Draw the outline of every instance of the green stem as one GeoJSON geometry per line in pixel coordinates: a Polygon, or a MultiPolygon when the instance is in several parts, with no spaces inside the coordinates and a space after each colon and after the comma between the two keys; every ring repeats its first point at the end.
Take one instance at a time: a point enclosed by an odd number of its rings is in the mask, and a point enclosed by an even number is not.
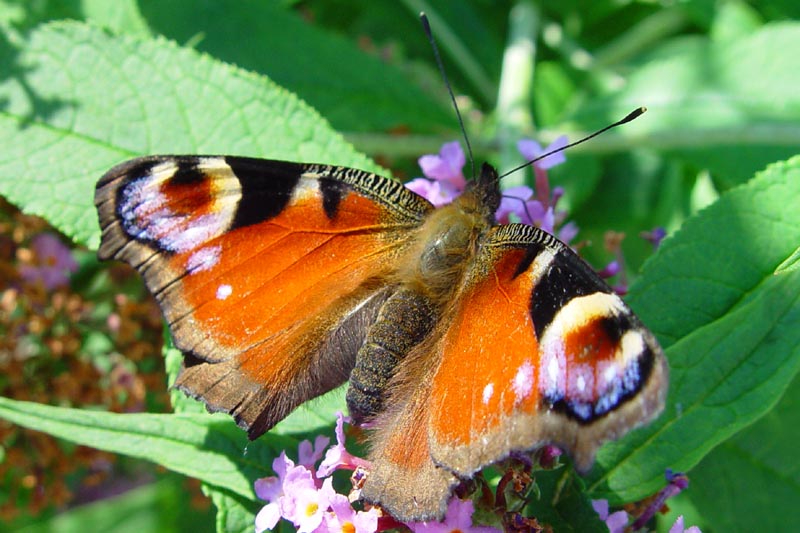
{"type": "MultiPolygon", "coordinates": [[[[631,128],[621,128],[620,132],[601,135],[589,142],[570,149],[570,153],[591,154],[608,154],[628,151],[634,148],[651,147],[666,151],[680,149],[700,149],[748,144],[756,146],[779,146],[794,147],[800,145],[800,126],[793,124],[764,123],[705,129],[673,129],[631,134],[631,128]]],[[[344,137],[360,151],[367,154],[380,154],[392,157],[417,157],[421,154],[438,152],[444,142],[452,141],[452,135],[443,136],[431,135],[412,135],[402,136],[372,133],[346,133],[344,137]]],[[[537,138],[544,144],[551,142],[561,134],[567,134],[571,138],[579,138],[592,132],[570,129],[563,125],[537,132],[537,138]]],[[[486,152],[501,149],[496,141],[482,141],[478,138],[472,142],[476,152],[486,152]]]]}
{"type": "MultiPolygon", "coordinates": [[[[515,167],[523,161],[516,148],[516,143],[524,132],[534,131],[534,122],[531,110],[532,106],[531,95],[535,67],[536,39],[540,24],[539,11],[531,1],[523,0],[514,5],[509,14],[509,30],[508,43],[504,53],[496,108],[497,128],[497,141],[500,147],[500,172],[515,167]]],[[[506,187],[521,185],[525,183],[525,173],[518,172],[506,178],[504,183],[506,187]]]]}
{"type": "Polygon", "coordinates": [[[684,13],[682,8],[674,7],[657,11],[629,28],[604,47],[597,50],[594,55],[594,60],[591,66],[595,69],[600,69],[620,64],[646,50],[656,43],[668,36],[676,33],[687,24],[688,20],[684,13]]]}
{"type": "Polygon", "coordinates": [[[563,33],[560,26],[550,22],[547,27],[558,31],[546,31],[544,42],[563,57],[573,67],[581,70],[590,71],[602,78],[612,78],[616,75],[611,70],[629,59],[646,50],[662,39],[677,32],[687,24],[687,19],[681,8],[668,8],[657,12],[643,19],[623,32],[610,43],[594,52],[590,52],[569,36],[563,33]]]}
{"type": "Polygon", "coordinates": [[[424,0],[403,0],[404,4],[415,14],[425,12],[431,24],[432,30],[438,44],[459,67],[463,74],[468,78],[479,93],[483,100],[491,102],[494,96],[494,84],[475,57],[471,54],[469,49],[452,29],[448,23],[438,13],[433,6],[424,0]]]}

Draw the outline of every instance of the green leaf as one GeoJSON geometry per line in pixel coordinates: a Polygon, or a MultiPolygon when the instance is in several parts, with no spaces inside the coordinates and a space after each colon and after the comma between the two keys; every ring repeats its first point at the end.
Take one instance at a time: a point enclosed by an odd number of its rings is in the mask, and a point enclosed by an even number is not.
{"type": "Polygon", "coordinates": [[[347,165],[379,172],[379,168],[354,150],[315,111],[265,78],[233,67],[161,39],[147,40],[114,36],[86,24],[67,22],[46,24],[22,38],[9,33],[0,38],[0,102],[5,104],[0,116],[0,193],[29,213],[41,215],[66,234],[91,247],[98,245],[99,235],[93,201],[94,184],[107,169],[125,159],[147,153],[224,153],[347,165]]]}
{"type": "Polygon", "coordinates": [[[794,250],[794,252],[775,269],[774,274],[779,275],[785,273],[794,271],[800,268],[800,246],[794,250]]]}
{"type": "Polygon", "coordinates": [[[258,511],[266,502],[255,502],[251,500],[246,500],[221,490],[210,490],[210,496],[217,510],[216,519],[216,529],[218,532],[235,533],[252,533],[254,528],[254,522],[255,516],[258,511]]]}
{"type": "Polygon", "coordinates": [[[151,33],[146,22],[143,18],[137,0],[116,0],[112,3],[105,0],[82,0],[81,8],[87,21],[106,27],[117,33],[125,32],[131,35],[139,35],[147,38],[151,33]]]}
{"type": "Polygon", "coordinates": [[[746,36],[730,40],[712,41],[706,38],[687,38],[663,44],[642,60],[644,65],[627,76],[622,89],[606,97],[595,99],[581,107],[575,118],[580,122],[600,125],[638,106],[646,106],[649,113],[626,127],[626,133],[633,138],[631,147],[646,145],[662,151],[670,151],[700,168],[711,169],[719,185],[726,188],[742,182],[770,162],[792,156],[800,145],[800,94],[796,89],[800,82],[800,55],[786,52],[794,49],[800,40],[800,23],[772,23],[746,36]]]}
{"type": "MultiPolygon", "coordinates": [[[[113,531],[117,533],[136,533],[150,531],[157,531],[165,533],[213,531],[209,512],[199,512],[190,505],[186,496],[183,477],[172,475],[157,482],[133,489],[118,496],[109,497],[90,504],[81,505],[51,517],[34,519],[33,523],[15,530],[19,533],[78,533],[88,531],[113,531]]],[[[252,520],[248,532],[252,533],[252,520]]]]}
{"type": "MultiPolygon", "coordinates": [[[[456,126],[450,106],[441,104],[412,83],[409,76],[361,50],[350,41],[307,23],[276,3],[253,0],[226,0],[207,3],[201,8],[193,1],[171,1],[147,0],[140,2],[140,7],[152,30],[182,43],[194,40],[197,48],[218,58],[267,75],[277,83],[289,89],[318,109],[337,129],[353,131],[382,131],[403,126],[419,131],[438,129],[440,124],[456,126]]],[[[425,39],[420,25],[419,40],[425,39]]]]}
{"type": "Polygon", "coordinates": [[[800,367],[800,270],[773,276],[776,266],[794,252],[800,233],[800,157],[771,166],[748,183],[724,195],[717,202],[687,222],[682,229],[663,243],[661,249],[646,265],[642,276],[631,290],[630,303],[642,319],[654,331],[666,349],[671,369],[669,395],[665,413],[653,424],[603,448],[598,457],[598,467],[590,479],[590,488],[595,494],[618,502],[638,500],[662,487],[665,467],[687,472],[712,449],[766,413],[776,404],[800,367]]]}
{"type": "Polygon", "coordinates": [[[282,449],[296,448],[297,440],[272,434],[255,442],[248,442],[245,433],[235,426],[227,415],[193,414],[121,414],[51,406],[30,402],[17,401],[0,397],[0,417],[21,426],[50,434],[75,443],[151,461],[182,474],[200,479],[217,490],[221,489],[246,501],[255,499],[252,484],[255,479],[269,475],[272,461],[282,449]]]}
{"type": "Polygon", "coordinates": [[[690,489],[687,493],[697,507],[703,509],[703,517],[713,531],[739,532],[762,531],[793,531],[800,521],[800,464],[797,460],[797,444],[800,440],[800,379],[796,378],[776,408],[748,428],[715,449],[692,471],[690,489]]]}
{"type": "Polygon", "coordinates": [[[566,468],[538,471],[534,472],[534,477],[541,494],[540,498],[528,497],[531,501],[526,508],[526,515],[535,517],[540,523],[552,526],[554,531],[561,532],[601,533],[609,531],[593,508],[581,480],[576,476],[574,470],[566,468]]]}

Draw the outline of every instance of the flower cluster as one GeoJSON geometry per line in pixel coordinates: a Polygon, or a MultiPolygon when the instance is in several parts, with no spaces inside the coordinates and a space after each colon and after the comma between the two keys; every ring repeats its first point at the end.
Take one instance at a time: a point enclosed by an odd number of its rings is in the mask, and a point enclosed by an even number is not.
{"type": "MultiPolygon", "coordinates": [[[[352,503],[359,499],[359,492],[365,473],[372,466],[369,462],[348,452],[345,447],[344,416],[338,412],[335,433],[337,442],[328,448],[330,438],[318,436],[313,445],[307,440],[299,444],[297,464],[283,453],[273,461],[272,468],[276,475],[257,480],[254,486],[256,495],[267,503],[255,517],[255,533],[274,529],[282,519],[291,522],[300,533],[374,533],[404,526],[416,533],[442,533],[458,531],[464,533],[500,533],[498,528],[473,524],[475,509],[472,501],[453,497],[448,504],[445,516],[441,522],[421,522],[401,523],[386,515],[377,507],[355,508],[352,503]],[[329,476],[339,469],[354,471],[352,478],[354,488],[348,495],[337,493],[329,476]]],[[[611,533],[642,530],[645,525],[664,505],[666,500],[688,487],[687,475],[666,470],[667,485],[657,495],[647,500],[631,525],[632,517],[624,510],[610,512],[608,500],[593,500],[592,506],[611,533]]],[[[527,492],[516,485],[530,488],[533,482],[530,476],[509,469],[498,484],[497,497],[491,508],[506,508],[505,488],[513,482],[516,494],[527,492]]],[[[561,452],[557,447],[545,446],[540,451],[539,467],[550,468],[561,452]]],[[[504,520],[511,520],[511,530],[518,520],[537,527],[521,528],[534,531],[544,530],[534,518],[525,518],[517,513],[505,513],[504,520]]],[[[685,529],[682,515],[670,528],[670,533],[702,533],[696,525],[685,529]]]]}
{"type": "Polygon", "coordinates": [[[256,495],[269,503],[263,507],[256,517],[256,533],[273,529],[282,518],[292,522],[299,532],[324,532],[342,531],[364,533],[377,531],[378,510],[358,511],[353,509],[347,496],[335,492],[329,475],[339,468],[352,469],[367,466],[365,461],[348,453],[344,446],[343,414],[339,413],[337,417],[336,432],[337,443],[325,452],[330,440],[326,437],[317,437],[313,446],[309,441],[303,441],[298,448],[298,465],[288,458],[284,452],[274,461],[272,467],[277,476],[258,479],[255,484],[256,495]],[[326,457],[316,470],[315,465],[323,456],[324,451],[326,457]]]}
{"type": "MultiPolygon", "coordinates": [[[[645,525],[664,505],[667,499],[676,495],[688,487],[688,477],[682,473],[674,473],[669,468],[666,472],[667,486],[651,499],[648,504],[638,515],[635,521],[629,526],[630,517],[626,511],[620,510],[610,514],[608,500],[593,500],[592,505],[602,521],[604,521],[610,533],[622,533],[626,531],[640,531],[645,525]]],[[[675,523],[671,527],[668,533],[702,533],[696,525],[685,529],[683,516],[679,516],[675,523]]]]}
{"type": "Polygon", "coordinates": [[[57,236],[51,233],[41,233],[33,238],[31,246],[33,253],[30,263],[19,265],[19,274],[24,281],[30,284],[40,284],[48,291],[69,285],[69,275],[77,271],[78,265],[73,257],[69,248],[63,244],[57,236]]]}
{"type": "MultiPolygon", "coordinates": [[[[520,222],[536,226],[556,236],[565,243],[569,243],[578,232],[578,227],[572,222],[563,224],[566,214],[564,210],[557,210],[557,203],[564,193],[563,187],[551,188],[547,170],[566,161],[563,152],[558,152],[532,163],[535,179],[535,191],[526,186],[513,187],[505,190],[495,218],[501,223],[509,223],[513,214],[520,222]]],[[[546,148],[542,148],[536,141],[528,139],[519,140],[517,148],[528,161],[532,161],[544,154],[564,148],[568,141],[567,136],[560,136],[546,148]]]]}
{"type": "MultiPolygon", "coordinates": [[[[402,524],[385,515],[376,507],[360,510],[354,508],[351,502],[358,499],[358,488],[362,472],[369,469],[371,463],[350,453],[345,449],[344,416],[339,412],[336,425],[336,443],[325,451],[330,439],[318,436],[313,446],[309,441],[304,441],[299,445],[297,465],[283,453],[273,461],[272,467],[276,475],[255,481],[255,494],[267,503],[256,516],[254,530],[258,533],[275,528],[281,519],[291,522],[300,533],[326,533],[330,532],[369,533],[395,528],[402,524]],[[355,489],[348,495],[336,493],[330,474],[339,469],[352,470],[355,489]],[[324,456],[324,458],[317,469],[314,465],[324,456]]],[[[494,528],[472,525],[474,508],[472,502],[454,497],[449,503],[443,522],[418,522],[404,524],[415,533],[441,533],[458,530],[464,533],[494,533],[500,531],[494,528]]]]}
{"type": "MultiPolygon", "coordinates": [[[[566,244],[570,244],[579,231],[575,222],[565,222],[567,211],[557,209],[557,205],[564,192],[562,187],[551,187],[548,173],[549,169],[564,162],[565,158],[563,151],[559,151],[568,145],[567,136],[561,136],[544,149],[535,140],[523,139],[517,143],[518,150],[532,165],[536,187],[520,186],[508,188],[502,192],[501,202],[495,214],[498,223],[503,224],[518,222],[538,227],[557,237],[566,244]]],[[[465,190],[467,184],[462,170],[466,160],[459,142],[451,142],[443,145],[439,154],[424,155],[418,161],[425,177],[415,179],[406,183],[406,187],[427,199],[436,207],[450,203],[465,190]]],[[[627,294],[628,284],[625,278],[624,261],[621,245],[624,233],[609,232],[606,236],[605,246],[616,257],[596,273],[604,279],[620,276],[612,288],[619,295],[627,294]]],[[[657,247],[666,234],[662,227],[640,235],[657,247]]]]}
{"type": "MultiPolygon", "coordinates": [[[[103,271],[95,268],[89,252],[74,248],[41,218],[24,214],[0,198],[0,376],[0,395],[18,400],[73,407],[89,406],[119,412],[168,410],[168,396],[163,386],[166,378],[160,353],[163,322],[155,302],[142,296],[143,289],[128,295],[117,288],[124,285],[127,291],[137,291],[128,281],[134,273],[121,265],[103,271]],[[82,272],[75,280],[71,276],[81,265],[82,272]]],[[[133,468],[131,460],[84,446],[66,446],[48,434],[5,423],[0,425],[0,440],[4,447],[5,460],[0,463],[0,493],[5,494],[0,504],[0,521],[14,529],[14,522],[66,507],[77,501],[91,501],[118,490],[141,483],[141,476],[150,475],[151,466],[133,468]]],[[[198,484],[191,492],[209,505],[198,484]]]]}
{"type": "Polygon", "coordinates": [[[463,174],[463,167],[465,163],[465,155],[459,143],[455,141],[443,145],[438,155],[431,154],[420,157],[418,162],[426,178],[417,178],[405,184],[407,188],[429,200],[434,206],[438,207],[450,203],[463,192],[466,186],[466,180],[463,174]]]}
{"type": "MultiPolygon", "coordinates": [[[[528,186],[513,187],[504,191],[496,216],[498,222],[503,224],[511,222],[513,217],[520,222],[540,227],[567,243],[573,239],[579,230],[574,223],[563,224],[567,212],[558,210],[556,206],[564,191],[559,186],[551,190],[547,170],[566,161],[562,151],[543,158],[533,163],[536,184],[535,191],[528,186]]],[[[407,183],[406,187],[429,200],[435,206],[442,206],[451,202],[465,190],[466,182],[463,172],[465,161],[465,155],[458,141],[443,144],[439,154],[422,156],[418,161],[425,177],[415,179],[407,183]]],[[[563,148],[568,143],[567,136],[561,136],[544,149],[535,140],[525,139],[518,142],[518,150],[529,161],[555,150],[563,148]]]]}

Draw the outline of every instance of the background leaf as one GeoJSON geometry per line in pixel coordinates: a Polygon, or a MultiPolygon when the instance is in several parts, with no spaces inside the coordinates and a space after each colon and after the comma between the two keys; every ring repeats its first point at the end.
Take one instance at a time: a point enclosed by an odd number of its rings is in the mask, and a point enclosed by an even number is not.
{"type": "Polygon", "coordinates": [[[444,92],[437,101],[424,92],[406,75],[359,49],[351,42],[304,21],[276,3],[253,0],[224,0],[207,4],[205,9],[198,11],[195,1],[162,2],[149,0],[140,2],[142,13],[153,31],[181,43],[194,42],[197,49],[244,68],[265,74],[282,86],[290,89],[317,109],[340,131],[379,131],[402,127],[424,132],[434,129],[442,122],[452,121],[453,117],[444,92]],[[238,39],[238,35],[249,35],[248,39],[238,39]]]}
{"type": "Polygon", "coordinates": [[[697,508],[705,510],[703,516],[713,531],[791,531],[800,521],[800,466],[797,461],[797,443],[800,439],[800,381],[796,377],[777,406],[754,424],[717,447],[692,470],[692,490],[687,493],[697,508]]]}
{"type": "Polygon", "coordinates": [[[268,467],[282,449],[296,447],[296,440],[276,435],[251,443],[247,441],[246,434],[230,423],[229,417],[204,414],[120,414],[50,406],[31,402],[16,401],[0,397],[0,416],[16,424],[48,433],[73,442],[112,452],[153,461],[174,471],[194,477],[245,500],[254,500],[253,480],[272,474],[268,467]]]}
{"type": "Polygon", "coordinates": [[[648,108],[648,114],[628,127],[630,135],[642,136],[642,141],[663,151],[671,151],[678,157],[698,167],[710,169],[718,185],[724,189],[742,182],[768,163],[794,155],[800,142],[800,128],[796,119],[800,113],[800,96],[795,89],[800,80],[800,56],[783,52],[800,41],[800,24],[789,22],[771,24],[737,38],[717,41],[696,37],[689,37],[665,43],[640,59],[643,66],[626,78],[624,89],[593,100],[582,107],[577,116],[600,126],[642,104],[648,108]]]}
{"type": "Polygon", "coordinates": [[[590,488],[603,497],[619,501],[633,501],[655,491],[662,483],[665,468],[687,472],[715,447],[768,412],[777,403],[800,367],[800,271],[774,276],[775,267],[788,257],[800,240],[800,211],[794,208],[800,201],[800,157],[787,162],[773,165],[745,185],[735,189],[687,223],[677,234],[665,241],[657,254],[648,262],[638,284],[631,288],[630,304],[658,336],[666,350],[671,369],[668,408],[656,422],[621,441],[604,446],[599,455],[597,472],[591,477],[590,488]]]}
{"type": "MultiPolygon", "coordinates": [[[[17,529],[17,533],[68,533],[84,531],[113,531],[117,533],[140,533],[144,531],[158,531],[164,533],[173,533],[190,530],[194,532],[213,531],[213,525],[209,520],[209,513],[200,512],[187,504],[185,488],[181,485],[185,478],[174,475],[168,478],[133,489],[122,494],[72,509],[58,515],[35,521],[27,526],[17,529]]],[[[248,532],[253,530],[250,522],[248,532]]]]}

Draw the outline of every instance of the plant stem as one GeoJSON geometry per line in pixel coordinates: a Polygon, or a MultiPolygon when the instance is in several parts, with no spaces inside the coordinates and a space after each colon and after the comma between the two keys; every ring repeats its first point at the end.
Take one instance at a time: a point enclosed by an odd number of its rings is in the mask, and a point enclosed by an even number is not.
{"type": "Polygon", "coordinates": [[[469,49],[452,29],[448,23],[438,13],[431,4],[423,0],[402,0],[409,9],[417,14],[425,12],[430,22],[435,37],[441,48],[447,52],[449,58],[454,61],[480,94],[481,98],[488,102],[492,101],[494,94],[494,84],[475,57],[471,54],[469,49]]]}
{"type": "Polygon", "coordinates": [[[674,7],[659,10],[630,27],[611,42],[594,53],[594,60],[590,68],[597,69],[612,67],[621,63],[649,48],[666,37],[676,33],[686,25],[688,21],[683,9],[678,7],[674,7]]]}
{"type": "MultiPolygon", "coordinates": [[[[762,123],[733,125],[726,127],[699,129],[675,129],[633,133],[631,128],[621,128],[619,132],[602,135],[585,144],[570,149],[570,153],[593,154],[608,154],[628,151],[635,147],[657,147],[661,150],[700,149],[748,144],[764,146],[785,146],[790,147],[800,145],[800,126],[793,124],[762,123]]],[[[401,135],[358,132],[344,134],[347,140],[363,153],[374,155],[379,154],[391,157],[417,157],[421,154],[438,152],[444,142],[452,141],[452,135],[401,135]]],[[[553,129],[540,130],[536,136],[544,144],[551,142],[561,134],[567,134],[571,138],[578,138],[587,135],[589,131],[579,130],[562,125],[553,129]]],[[[473,140],[473,148],[478,153],[501,149],[496,140],[483,140],[479,138],[473,140]]]]}
{"type": "MultiPolygon", "coordinates": [[[[509,14],[509,30],[508,43],[504,53],[496,108],[497,130],[497,142],[500,148],[500,172],[514,167],[524,161],[515,147],[523,132],[530,132],[535,128],[532,113],[531,92],[535,67],[536,37],[540,24],[539,12],[533,2],[526,0],[514,4],[509,14]]],[[[525,174],[520,172],[507,177],[504,184],[507,188],[525,183],[525,174]]]]}

